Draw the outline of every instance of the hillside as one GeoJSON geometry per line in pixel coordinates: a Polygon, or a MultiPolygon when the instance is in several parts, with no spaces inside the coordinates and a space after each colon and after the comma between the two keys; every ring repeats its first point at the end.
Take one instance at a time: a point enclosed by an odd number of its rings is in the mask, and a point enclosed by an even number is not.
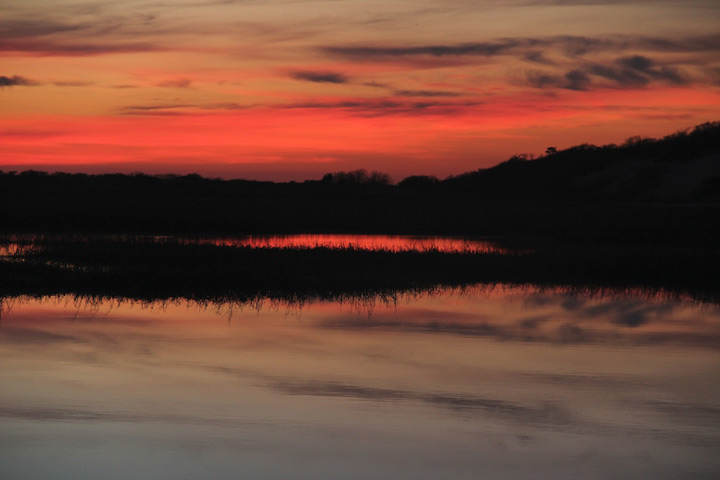
{"type": "Polygon", "coordinates": [[[658,140],[633,137],[621,145],[594,146],[585,144],[547,154],[537,159],[528,160],[521,156],[516,156],[494,167],[471,172],[439,182],[437,187],[472,192],[481,197],[568,200],[639,201],[720,201],[720,122],[704,123],[692,129],[678,132],[658,140]]]}

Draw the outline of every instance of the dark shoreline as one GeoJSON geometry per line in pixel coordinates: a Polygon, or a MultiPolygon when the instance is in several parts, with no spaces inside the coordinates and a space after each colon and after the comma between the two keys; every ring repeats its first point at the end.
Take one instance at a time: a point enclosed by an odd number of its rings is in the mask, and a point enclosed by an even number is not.
{"type": "Polygon", "coordinates": [[[564,242],[536,243],[532,250],[514,250],[509,244],[510,253],[460,253],[403,251],[397,252],[321,248],[303,249],[299,248],[281,249],[185,244],[175,241],[127,241],[89,237],[84,240],[65,240],[49,237],[35,243],[34,249],[0,260],[0,296],[72,294],[70,295],[157,300],[179,298],[198,300],[246,302],[264,298],[301,302],[308,298],[336,299],[391,296],[404,292],[420,292],[442,287],[460,287],[481,283],[573,288],[580,290],[608,290],[638,289],[715,304],[720,303],[720,253],[717,249],[666,245],[587,244],[564,242]]]}
{"type": "Polygon", "coordinates": [[[224,180],[191,175],[102,174],[96,175],[24,171],[0,172],[0,233],[90,233],[212,235],[237,235],[259,233],[365,233],[445,235],[532,235],[645,242],[669,241],[716,242],[720,237],[720,122],[710,122],[657,139],[635,137],[620,145],[580,145],[559,151],[550,151],[536,160],[517,155],[495,166],[441,179],[417,174],[394,184],[385,173],[360,171],[327,173],[321,180],[277,183],[247,180],[224,180]]]}
{"type": "Polygon", "coordinates": [[[720,303],[720,122],[705,124],[658,139],[632,138],[622,145],[581,145],[533,159],[517,155],[497,166],[443,179],[415,175],[393,185],[386,174],[362,171],[329,173],[320,180],[282,183],[211,179],[197,175],[81,174],[0,171],[0,235],[39,234],[34,250],[0,258],[0,296],[70,294],[148,299],[253,299],[261,297],[283,299],[360,297],[479,283],[500,283],[586,289],[644,289],[693,298],[702,302],[720,303]],[[503,253],[394,252],[316,249],[258,249],[148,241],[146,236],[161,235],[197,237],[295,233],[336,233],[491,237],[503,247],[503,253]]]}

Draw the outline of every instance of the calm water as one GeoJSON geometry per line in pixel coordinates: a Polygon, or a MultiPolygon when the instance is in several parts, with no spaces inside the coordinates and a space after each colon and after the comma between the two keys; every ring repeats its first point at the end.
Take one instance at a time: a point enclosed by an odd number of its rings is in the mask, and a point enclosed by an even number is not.
{"type": "Polygon", "coordinates": [[[58,298],[5,300],[0,328],[0,479],[171,479],[190,478],[397,479],[720,478],[720,312],[715,308],[647,298],[640,294],[594,297],[531,289],[477,287],[465,291],[445,290],[429,295],[399,297],[393,304],[344,304],[317,302],[299,308],[270,304],[201,306],[184,302],[151,305],[58,298]]]}

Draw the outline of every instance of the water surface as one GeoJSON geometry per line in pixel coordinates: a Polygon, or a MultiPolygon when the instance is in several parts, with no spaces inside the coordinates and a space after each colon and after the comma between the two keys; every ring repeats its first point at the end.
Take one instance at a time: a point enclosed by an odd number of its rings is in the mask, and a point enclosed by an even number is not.
{"type": "Polygon", "coordinates": [[[263,301],[248,305],[200,304],[184,301],[149,304],[63,297],[5,299],[0,327],[0,478],[27,479],[164,478],[426,479],[527,478],[717,478],[720,468],[720,314],[716,307],[646,296],[641,292],[588,296],[547,289],[498,287],[439,290],[432,294],[402,295],[389,302],[312,302],[301,307],[263,301]]]}

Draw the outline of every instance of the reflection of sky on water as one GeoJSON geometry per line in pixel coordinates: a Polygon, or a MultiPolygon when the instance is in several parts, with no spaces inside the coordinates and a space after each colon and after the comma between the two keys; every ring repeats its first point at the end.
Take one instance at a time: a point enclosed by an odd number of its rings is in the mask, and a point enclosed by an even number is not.
{"type": "Polygon", "coordinates": [[[631,297],[591,297],[525,289],[501,288],[466,292],[449,291],[430,296],[400,297],[395,305],[376,304],[370,311],[321,301],[298,309],[238,307],[189,305],[183,302],[149,305],[76,301],[67,297],[43,300],[17,299],[5,303],[0,330],[0,478],[479,478],[715,478],[720,469],[717,444],[720,439],[720,313],[716,308],[631,297]]]}
{"type": "Polygon", "coordinates": [[[207,239],[194,240],[200,243],[210,243],[215,245],[234,246],[247,246],[255,248],[314,248],[321,247],[334,249],[349,248],[362,250],[399,252],[404,251],[417,251],[424,252],[429,251],[452,252],[485,253],[495,252],[502,253],[507,251],[489,241],[474,239],[442,237],[419,236],[382,235],[339,234],[295,234],[291,235],[259,235],[235,238],[207,239]]]}
{"type": "Polygon", "coordinates": [[[347,248],[361,250],[394,252],[411,251],[425,252],[434,251],[449,253],[507,253],[508,249],[488,240],[458,237],[391,235],[337,234],[257,235],[233,237],[191,237],[157,236],[107,235],[28,235],[11,235],[0,238],[0,257],[5,256],[21,255],[29,251],[40,242],[47,240],[59,240],[79,242],[104,239],[118,241],[151,241],[159,243],[170,242],[178,242],[182,244],[207,244],[219,246],[249,247],[256,248],[296,248],[303,249],[318,248],[343,249],[347,248]]]}

